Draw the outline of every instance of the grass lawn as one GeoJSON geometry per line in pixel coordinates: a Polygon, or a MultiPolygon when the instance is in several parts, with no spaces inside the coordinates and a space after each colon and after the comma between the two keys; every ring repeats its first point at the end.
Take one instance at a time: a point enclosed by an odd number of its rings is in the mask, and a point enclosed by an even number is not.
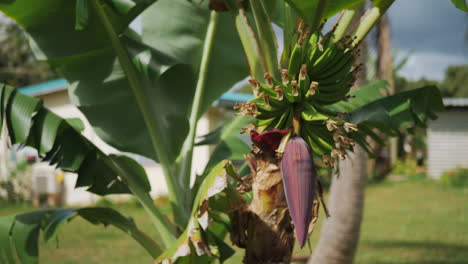
{"type": "MultiPolygon", "coordinates": [[[[419,264],[427,263],[436,264],[457,264],[468,263],[468,191],[441,186],[436,183],[426,180],[417,181],[389,182],[368,186],[366,193],[365,212],[360,243],[355,263],[384,264],[396,263],[419,264]]],[[[135,243],[123,233],[112,227],[94,226],[80,219],[75,219],[71,223],[64,225],[59,234],[59,240],[41,247],[41,263],[114,263],[151,263],[151,258],[135,243]]],[[[154,233],[152,226],[142,209],[129,206],[121,206],[117,208],[126,215],[133,216],[138,225],[150,235],[154,233]]],[[[28,208],[13,208],[0,208],[0,216],[24,211],[28,208]]],[[[318,240],[322,217],[311,240],[313,249],[318,240]]],[[[227,263],[240,263],[242,258],[240,250],[238,254],[227,263]]],[[[306,255],[310,254],[308,249],[296,251],[296,255],[306,255]]]]}

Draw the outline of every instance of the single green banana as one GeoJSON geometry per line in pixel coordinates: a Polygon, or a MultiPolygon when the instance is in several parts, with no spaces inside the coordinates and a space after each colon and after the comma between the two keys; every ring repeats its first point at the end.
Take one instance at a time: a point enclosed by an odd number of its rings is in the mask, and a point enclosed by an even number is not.
{"type": "Polygon", "coordinates": [[[273,127],[276,128],[281,129],[283,128],[285,123],[288,118],[290,112],[289,108],[288,110],[283,112],[280,117],[279,119],[275,120],[274,121],[273,127]]]}
{"type": "Polygon", "coordinates": [[[264,93],[269,96],[269,104],[270,104],[272,108],[281,108],[287,106],[288,103],[283,99],[281,100],[278,99],[278,92],[275,91],[273,87],[273,89],[264,84],[260,84],[260,88],[259,91],[264,93]]]}
{"type": "Polygon", "coordinates": [[[352,65],[350,64],[346,64],[341,68],[334,74],[327,77],[324,76],[324,77],[318,80],[319,83],[324,85],[324,86],[335,83],[345,78],[350,73],[352,69],[352,65]]]}
{"type": "Polygon", "coordinates": [[[292,122],[293,113],[292,109],[289,109],[288,111],[284,113],[278,121],[278,122],[275,126],[275,128],[284,129],[288,128],[291,126],[292,122]]]}
{"type": "Polygon", "coordinates": [[[353,72],[348,72],[344,77],[334,82],[330,83],[320,83],[319,89],[321,93],[332,93],[337,91],[341,91],[345,90],[349,91],[350,85],[351,87],[352,82],[355,78],[353,72]]]}
{"type": "Polygon", "coordinates": [[[303,46],[297,43],[296,43],[293,49],[289,63],[288,69],[290,76],[292,76],[294,80],[295,77],[298,73],[300,68],[303,63],[303,55],[304,51],[303,46]]]}
{"type": "Polygon", "coordinates": [[[290,83],[291,89],[291,93],[293,97],[293,102],[300,102],[302,97],[302,94],[299,88],[299,85],[297,81],[296,80],[292,80],[290,83]]]}
{"type": "Polygon", "coordinates": [[[317,32],[314,33],[310,35],[308,43],[309,43],[308,48],[306,52],[307,59],[310,59],[318,49],[317,43],[319,39],[319,33],[317,32]]]}
{"type": "Polygon", "coordinates": [[[265,126],[269,124],[277,118],[276,115],[275,117],[267,119],[257,119],[257,127],[260,127],[265,126]]]}
{"type": "Polygon", "coordinates": [[[258,111],[257,116],[256,114],[255,118],[261,120],[266,120],[278,117],[279,115],[280,117],[283,112],[284,111],[258,111]]]}
{"type": "Polygon", "coordinates": [[[277,95],[273,88],[268,87],[266,84],[261,83],[258,90],[260,93],[264,93],[269,96],[271,97],[275,97],[277,95]]]}
{"type": "Polygon", "coordinates": [[[341,50],[337,49],[335,49],[334,53],[331,57],[321,69],[314,73],[317,78],[318,79],[322,79],[322,76],[324,76],[328,75],[328,72],[333,71],[335,65],[339,64],[339,63],[345,56],[345,55],[341,50]]]}
{"type": "Polygon", "coordinates": [[[318,137],[315,138],[317,142],[329,151],[330,151],[335,148],[335,143],[333,139],[333,135],[328,131],[324,125],[319,125],[321,126],[310,126],[313,130],[314,134],[318,137]]]}
{"type": "Polygon", "coordinates": [[[326,79],[337,75],[343,68],[347,68],[343,66],[349,66],[348,70],[349,69],[351,68],[353,60],[352,61],[353,54],[349,51],[348,51],[339,56],[340,57],[336,61],[329,64],[319,73],[317,73],[317,78],[320,80],[326,79]]]}
{"type": "Polygon", "coordinates": [[[307,134],[308,133],[304,133],[300,135],[302,136],[301,137],[305,139],[305,140],[308,144],[310,148],[311,148],[313,152],[319,156],[326,154],[326,153],[318,143],[312,138],[314,137],[307,134]]]}
{"type": "Polygon", "coordinates": [[[306,133],[306,138],[308,138],[311,142],[311,148],[315,147],[317,151],[316,152],[321,154],[319,155],[328,154],[330,153],[330,152],[334,147],[327,142],[319,136],[316,134],[317,126],[313,126],[307,123],[303,125],[306,133]]]}
{"type": "Polygon", "coordinates": [[[305,103],[304,105],[303,103],[303,108],[301,112],[301,116],[303,120],[308,121],[312,121],[327,120],[328,118],[328,117],[318,112],[311,104],[305,103]]]}
{"type": "Polygon", "coordinates": [[[314,81],[310,83],[309,88],[306,93],[305,96],[305,101],[311,101],[311,99],[315,96],[320,93],[319,87],[319,83],[314,81]]]}
{"type": "Polygon", "coordinates": [[[328,61],[332,59],[333,55],[334,57],[333,47],[327,47],[321,55],[316,60],[312,62],[311,76],[315,79],[316,75],[316,73],[320,71],[323,67],[325,67],[328,61]]]}
{"type": "Polygon", "coordinates": [[[308,92],[310,85],[310,79],[308,75],[307,69],[307,65],[305,64],[303,64],[300,69],[298,81],[299,91],[303,97],[304,96],[308,93],[308,92]]]}
{"type": "Polygon", "coordinates": [[[323,92],[318,96],[314,98],[314,101],[319,104],[326,105],[332,104],[341,101],[346,96],[349,91],[350,88],[346,89],[348,90],[339,90],[331,93],[323,92]]]}

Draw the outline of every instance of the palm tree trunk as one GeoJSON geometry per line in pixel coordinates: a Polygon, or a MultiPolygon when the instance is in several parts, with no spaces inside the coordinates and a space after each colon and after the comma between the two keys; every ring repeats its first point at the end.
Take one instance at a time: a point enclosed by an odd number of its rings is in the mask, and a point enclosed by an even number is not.
{"type": "Polygon", "coordinates": [[[340,162],[340,168],[341,174],[339,178],[335,175],[333,179],[330,191],[329,205],[330,217],[325,220],[322,229],[319,242],[308,264],[345,264],[352,263],[358,243],[363,210],[364,190],[366,179],[366,152],[360,147],[356,147],[354,153],[350,153],[349,158],[340,162]]]}
{"type": "MultiPolygon", "coordinates": [[[[389,20],[388,15],[384,14],[380,19],[377,28],[377,78],[388,82],[388,87],[389,95],[395,94],[394,74],[393,71],[391,51],[391,36],[389,20]]],[[[390,146],[389,150],[390,154],[390,165],[394,165],[397,159],[398,143],[397,138],[390,138],[390,146]]]]}
{"type": "MultiPolygon", "coordinates": [[[[325,220],[322,229],[319,241],[312,256],[309,260],[308,264],[344,264],[353,263],[354,257],[358,244],[364,204],[364,194],[366,179],[367,178],[366,169],[367,153],[360,147],[356,146],[354,150],[345,161],[339,161],[340,177],[335,175],[332,180],[329,199],[329,207],[330,217],[325,220]]],[[[363,66],[356,79],[355,87],[359,87],[366,83],[366,73],[365,60],[367,53],[366,44],[363,42],[360,47],[362,55],[357,59],[356,63],[362,63],[363,66]]],[[[364,4],[357,13],[356,18],[359,19],[364,12],[364,4]]]]}

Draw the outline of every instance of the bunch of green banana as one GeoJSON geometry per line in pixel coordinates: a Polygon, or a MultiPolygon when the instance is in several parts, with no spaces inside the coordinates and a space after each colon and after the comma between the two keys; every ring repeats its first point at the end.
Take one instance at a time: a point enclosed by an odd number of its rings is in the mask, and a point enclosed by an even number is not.
{"type": "Polygon", "coordinates": [[[354,67],[355,50],[349,45],[349,38],[338,42],[333,40],[333,30],[322,37],[319,31],[312,34],[300,29],[297,39],[293,46],[287,69],[280,70],[281,80],[274,79],[269,73],[265,73],[263,81],[253,79],[249,80],[257,96],[255,99],[239,104],[234,108],[240,110],[240,114],[254,116],[257,120],[256,127],[259,132],[272,129],[287,129],[293,127],[293,120],[299,121],[300,125],[299,134],[310,147],[312,151],[321,156],[322,164],[333,167],[336,159],[345,159],[346,149],[352,149],[354,143],[352,133],[357,130],[356,125],[347,123],[342,119],[340,114],[330,110],[325,106],[347,99],[347,95],[355,80],[354,76],[359,67],[354,67]]]}

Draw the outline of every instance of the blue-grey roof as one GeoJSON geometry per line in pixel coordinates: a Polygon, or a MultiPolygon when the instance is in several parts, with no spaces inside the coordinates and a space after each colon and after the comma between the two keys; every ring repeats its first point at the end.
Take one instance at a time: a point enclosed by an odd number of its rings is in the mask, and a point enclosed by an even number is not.
{"type": "Polygon", "coordinates": [[[67,83],[65,79],[55,79],[57,80],[53,80],[23,87],[19,89],[20,92],[30,96],[38,96],[48,94],[59,91],[67,89],[67,83]]]}

